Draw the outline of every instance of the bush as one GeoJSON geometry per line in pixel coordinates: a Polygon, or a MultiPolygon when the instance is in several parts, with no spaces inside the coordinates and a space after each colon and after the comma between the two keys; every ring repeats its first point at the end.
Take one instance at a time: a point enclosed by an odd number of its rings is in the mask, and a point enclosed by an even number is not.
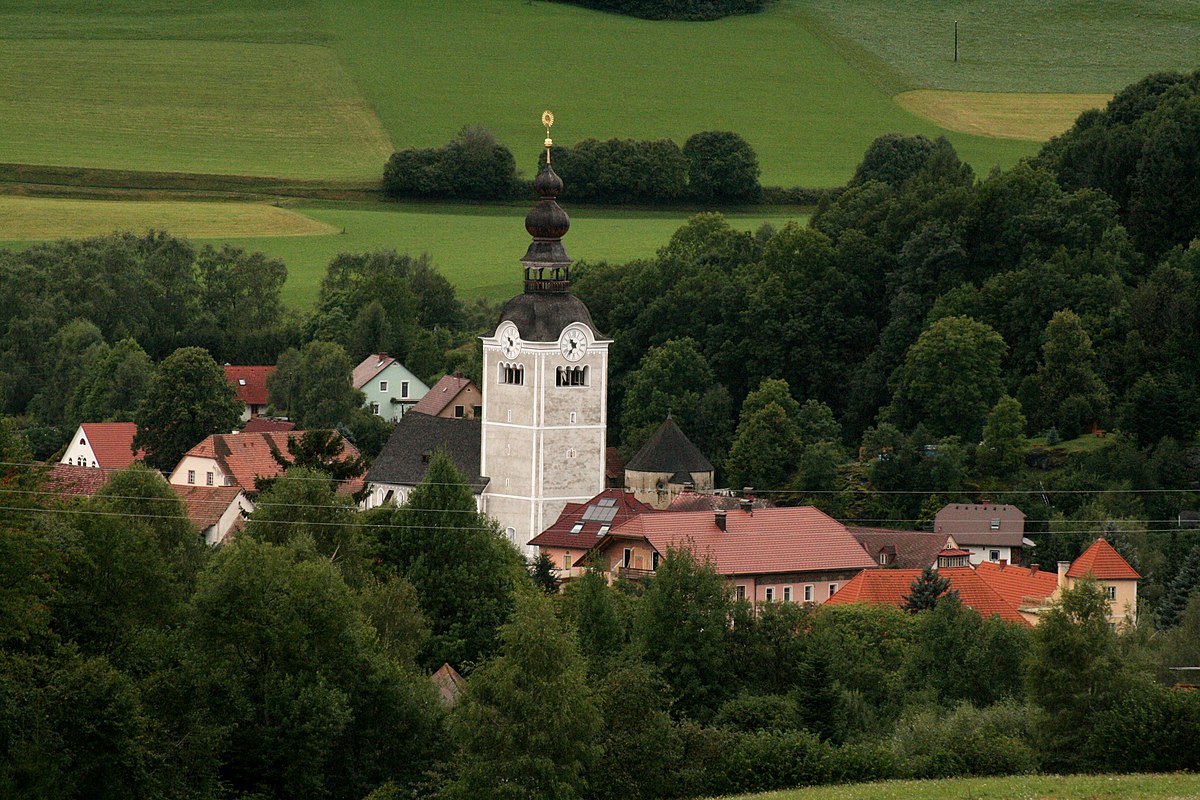
{"type": "Polygon", "coordinates": [[[1032,773],[1039,767],[1037,753],[1029,743],[1038,729],[1036,710],[1007,700],[980,710],[964,702],[951,712],[935,708],[910,708],[901,718],[892,737],[893,755],[904,777],[920,779],[973,775],[984,776],[1032,773]]]}
{"type": "Polygon", "coordinates": [[[830,783],[853,783],[892,779],[896,777],[899,771],[892,749],[888,742],[877,740],[864,741],[831,748],[828,754],[828,771],[830,783]]]}
{"type": "Polygon", "coordinates": [[[564,181],[564,197],[586,201],[605,203],[652,203],[673,201],[682,198],[687,188],[688,162],[677,144],[669,139],[646,141],[616,138],[605,141],[585,139],[568,148],[553,148],[552,157],[555,170],[564,181]]]}
{"type": "Polygon", "coordinates": [[[757,732],[740,736],[733,748],[725,752],[707,788],[710,794],[718,795],[755,792],[828,783],[830,779],[830,746],[822,743],[818,737],[806,732],[757,732]]]}
{"type": "Polygon", "coordinates": [[[476,200],[505,199],[513,196],[517,188],[515,160],[508,148],[496,142],[491,133],[481,127],[465,127],[456,139],[439,149],[407,149],[394,153],[385,166],[382,187],[385,196],[396,198],[452,198],[476,200]]]}
{"type": "Polygon", "coordinates": [[[774,731],[778,732],[802,730],[799,711],[794,700],[783,695],[742,695],[724,703],[713,718],[713,725],[717,727],[744,732],[774,731]]]}
{"type": "Polygon", "coordinates": [[[1169,690],[1157,685],[1126,696],[1112,708],[1099,715],[1087,743],[1087,765],[1094,769],[1127,772],[1153,772],[1194,771],[1200,769],[1200,693],[1169,690]]]}
{"type": "Polygon", "coordinates": [[[736,133],[730,132],[711,131],[694,134],[685,143],[683,151],[689,162],[689,189],[692,196],[702,201],[758,202],[763,194],[759,181],[760,170],[755,153],[746,140],[736,133]]]}

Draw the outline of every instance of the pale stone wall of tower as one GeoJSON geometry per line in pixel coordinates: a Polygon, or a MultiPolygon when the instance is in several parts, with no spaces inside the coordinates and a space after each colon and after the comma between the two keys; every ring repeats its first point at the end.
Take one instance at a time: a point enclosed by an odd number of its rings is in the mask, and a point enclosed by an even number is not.
{"type": "Polygon", "coordinates": [[[506,359],[495,336],[483,338],[483,400],[481,473],[492,480],[484,497],[484,510],[499,522],[516,545],[527,551],[526,543],[555,520],[567,502],[587,500],[603,490],[606,440],[608,340],[597,340],[588,330],[588,351],[581,359],[569,363],[560,351],[558,342],[523,342],[519,355],[506,359]],[[558,367],[588,367],[588,378],[586,386],[558,386],[555,378],[558,367]],[[525,372],[523,385],[501,383],[504,365],[521,366],[525,372]]]}

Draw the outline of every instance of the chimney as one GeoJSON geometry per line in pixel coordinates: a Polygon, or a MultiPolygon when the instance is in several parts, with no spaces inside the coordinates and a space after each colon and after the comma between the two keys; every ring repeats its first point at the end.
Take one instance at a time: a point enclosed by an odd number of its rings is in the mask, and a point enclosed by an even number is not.
{"type": "Polygon", "coordinates": [[[1038,574],[1039,568],[1038,564],[1034,563],[1029,565],[1030,573],[1032,577],[1038,574]]]}
{"type": "Polygon", "coordinates": [[[744,498],[739,501],[739,505],[742,512],[753,515],[753,501],[750,499],[744,498]]]}
{"type": "Polygon", "coordinates": [[[726,511],[722,509],[717,509],[714,514],[717,527],[723,532],[727,530],[726,511]]]}
{"type": "Polygon", "coordinates": [[[999,559],[998,563],[1001,570],[1005,569],[1008,564],[1007,559],[999,559]]]}
{"type": "Polygon", "coordinates": [[[1067,573],[1072,562],[1066,561],[1057,561],[1058,588],[1065,588],[1067,580],[1067,573]]]}

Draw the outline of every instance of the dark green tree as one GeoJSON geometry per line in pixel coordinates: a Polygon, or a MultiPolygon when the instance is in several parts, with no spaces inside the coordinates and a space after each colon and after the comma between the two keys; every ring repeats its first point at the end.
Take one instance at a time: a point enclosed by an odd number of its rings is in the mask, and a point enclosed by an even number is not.
{"type": "Polygon", "coordinates": [[[528,568],[532,582],[546,594],[552,594],[556,592],[558,587],[557,580],[555,576],[555,567],[549,555],[545,553],[540,553],[537,558],[532,560],[528,568]]]}
{"type": "Polygon", "coordinates": [[[747,415],[744,411],[724,466],[731,485],[739,487],[751,486],[766,489],[776,489],[784,486],[797,467],[801,452],[800,443],[795,433],[795,425],[781,406],[773,402],[747,415]]]}
{"type": "Polygon", "coordinates": [[[591,675],[590,684],[603,720],[599,742],[600,753],[589,776],[589,796],[602,800],[646,800],[670,796],[676,792],[678,764],[685,755],[668,713],[669,693],[667,686],[651,667],[639,661],[619,660],[600,673],[591,675]]]}
{"type": "Polygon", "coordinates": [[[1169,584],[1165,588],[1159,611],[1159,627],[1164,628],[1171,628],[1178,625],[1191,597],[1200,587],[1200,545],[1193,547],[1169,584]]]}
{"type": "Polygon", "coordinates": [[[891,133],[877,137],[868,147],[848,185],[855,186],[871,181],[878,181],[896,188],[920,172],[928,163],[935,151],[935,143],[923,135],[908,135],[891,133]]]}
{"type": "Polygon", "coordinates": [[[609,665],[622,654],[626,641],[626,632],[615,602],[615,590],[609,586],[603,572],[589,568],[582,577],[570,582],[571,612],[569,616],[577,632],[581,654],[587,659],[589,675],[595,678],[607,674],[609,665]]]}
{"type": "Polygon", "coordinates": [[[179,349],[163,361],[135,415],[138,431],[133,444],[134,449],[146,449],[146,463],[163,472],[173,469],[183,454],[211,434],[229,432],[235,427],[242,411],[242,406],[222,369],[205,350],[193,347],[179,349]]]}
{"type": "Polygon", "coordinates": [[[1005,394],[988,413],[983,430],[983,439],[976,451],[976,463],[981,475],[1001,479],[1011,478],[1020,469],[1029,446],[1025,436],[1025,420],[1020,402],[1005,394]]]}
{"type": "Polygon", "coordinates": [[[696,720],[703,720],[714,714],[730,689],[728,678],[728,656],[725,636],[731,604],[729,589],[710,563],[698,561],[687,549],[670,549],[640,602],[634,630],[635,639],[646,661],[657,668],[671,686],[675,711],[696,720]]]}
{"type": "Polygon", "coordinates": [[[135,340],[127,338],[115,343],[105,356],[92,364],[82,377],[72,400],[73,409],[70,416],[83,421],[132,421],[138,407],[146,396],[155,373],[155,368],[148,355],[135,340]]]}
{"type": "Polygon", "coordinates": [[[1028,396],[1035,430],[1055,426],[1062,437],[1075,438],[1091,423],[1101,421],[1107,416],[1110,394],[1094,368],[1095,358],[1090,338],[1079,317],[1069,309],[1055,313],[1045,329],[1042,361],[1037,371],[1023,386],[1022,396],[1028,396]]]}
{"type": "Polygon", "coordinates": [[[277,410],[285,409],[302,429],[315,428],[333,429],[349,420],[355,410],[361,407],[363,401],[361,393],[349,383],[353,365],[342,346],[332,342],[311,341],[297,355],[291,350],[280,356],[275,373],[267,379],[271,403],[277,410]]]}
{"type": "Polygon", "coordinates": [[[760,170],[755,152],[742,136],[734,132],[710,131],[694,134],[684,143],[683,152],[689,163],[689,190],[692,196],[703,202],[733,202],[738,203],[757,202],[761,197],[760,170]]]}
{"type": "Polygon", "coordinates": [[[457,776],[445,793],[450,798],[492,797],[564,800],[586,796],[588,771],[600,754],[597,746],[602,720],[590,692],[585,665],[573,634],[554,614],[551,598],[527,588],[517,593],[511,618],[500,631],[501,648],[499,654],[473,672],[465,698],[453,717],[453,730],[460,747],[457,776]]]}
{"type": "Polygon", "coordinates": [[[911,583],[909,594],[901,596],[904,602],[903,608],[913,613],[934,609],[941,597],[952,597],[957,600],[957,591],[948,591],[951,583],[949,578],[940,576],[932,567],[926,566],[920,575],[911,583]]]}

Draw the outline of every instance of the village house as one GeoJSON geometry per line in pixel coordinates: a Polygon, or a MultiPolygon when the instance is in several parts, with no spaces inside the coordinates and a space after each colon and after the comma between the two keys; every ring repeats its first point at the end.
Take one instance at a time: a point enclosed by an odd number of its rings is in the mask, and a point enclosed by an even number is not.
{"type": "Polygon", "coordinates": [[[945,550],[958,550],[959,546],[952,536],[921,531],[907,531],[867,527],[847,526],[848,531],[879,566],[894,569],[919,569],[936,566],[939,553],[945,550]]]}
{"type": "Polygon", "coordinates": [[[585,568],[574,565],[577,558],[589,550],[612,529],[617,528],[638,514],[653,513],[655,509],[624,490],[609,488],[584,503],[568,503],[556,521],[548,528],[530,541],[530,545],[538,548],[538,552],[549,557],[555,568],[556,576],[561,580],[579,577],[585,568]]]}
{"type": "Polygon", "coordinates": [[[483,510],[482,494],[488,484],[488,479],[480,475],[481,447],[480,420],[467,418],[459,419],[410,412],[400,419],[384,447],[364,477],[369,491],[362,503],[364,510],[390,504],[399,505],[406,502],[411,491],[424,480],[432,456],[440,450],[445,452],[458,470],[466,479],[474,495],[478,509],[483,510]]]}
{"type": "Polygon", "coordinates": [[[443,376],[410,410],[415,413],[421,413],[433,416],[476,419],[482,415],[482,393],[472,380],[459,374],[443,376]]]}
{"type": "Polygon", "coordinates": [[[355,388],[361,390],[365,396],[364,406],[374,414],[392,422],[397,421],[429,392],[429,387],[397,360],[386,353],[371,354],[352,370],[352,383],[355,388]]]}
{"type": "MultiPolygon", "coordinates": [[[[168,482],[174,486],[200,486],[237,487],[251,496],[256,492],[258,478],[276,478],[285,471],[275,456],[289,463],[292,458],[288,444],[290,436],[299,435],[280,432],[243,433],[211,435],[186,452],[168,478],[168,482]]],[[[359,456],[359,451],[351,444],[343,439],[343,449],[339,460],[349,460],[359,456]]],[[[362,479],[358,478],[339,486],[339,492],[353,493],[362,487],[362,479]]]]}
{"type": "Polygon", "coordinates": [[[661,425],[625,466],[625,485],[641,501],[661,510],[667,509],[676,496],[687,489],[693,489],[699,492],[708,492],[714,488],[714,469],[712,464],[687,437],[669,415],[661,425]]]}
{"type": "Polygon", "coordinates": [[[970,552],[972,565],[985,561],[1021,564],[1028,560],[1028,551],[1035,547],[1035,543],[1024,537],[1024,527],[1025,515],[1015,506],[1004,504],[974,504],[952,503],[945,506],[935,515],[934,533],[952,535],[958,546],[970,552]]]}
{"type": "MultiPolygon", "coordinates": [[[[1094,580],[1107,595],[1109,606],[1108,623],[1137,622],[1137,582],[1141,576],[1101,537],[1073,562],[1059,561],[1056,572],[1042,571],[1037,564],[1026,567],[999,562],[984,561],[976,565],[969,563],[966,550],[946,550],[938,555],[938,575],[950,580],[949,590],[957,591],[964,606],[972,608],[985,617],[995,615],[1007,621],[1033,626],[1064,589],[1070,588],[1084,578],[1094,580]]],[[[859,602],[902,606],[914,582],[921,575],[921,568],[864,571],[850,581],[828,601],[833,605],[859,602]]]]}
{"type": "Polygon", "coordinates": [[[81,423],[59,462],[66,465],[113,471],[122,469],[143,458],[145,452],[139,451],[135,454],[132,446],[138,427],[132,422],[107,422],[103,423],[81,423]]]}
{"type": "Polygon", "coordinates": [[[226,379],[233,387],[238,400],[244,404],[240,418],[243,422],[262,415],[265,411],[269,402],[267,384],[267,380],[276,370],[276,366],[236,366],[225,363],[224,368],[226,379]]]}
{"type": "Polygon", "coordinates": [[[244,526],[245,516],[253,511],[253,504],[239,486],[207,486],[171,485],[173,489],[183,502],[189,520],[195,525],[207,544],[213,546],[226,543],[244,526]]]}
{"type": "Polygon", "coordinates": [[[725,578],[737,599],[753,603],[770,602],[823,603],[862,570],[874,568],[875,564],[842,524],[812,507],[754,509],[751,500],[744,500],[737,511],[640,513],[601,537],[591,549],[574,560],[574,567],[599,565],[611,576],[641,577],[653,575],[670,548],[688,548],[697,558],[709,560],[718,574],[725,578]]]}

